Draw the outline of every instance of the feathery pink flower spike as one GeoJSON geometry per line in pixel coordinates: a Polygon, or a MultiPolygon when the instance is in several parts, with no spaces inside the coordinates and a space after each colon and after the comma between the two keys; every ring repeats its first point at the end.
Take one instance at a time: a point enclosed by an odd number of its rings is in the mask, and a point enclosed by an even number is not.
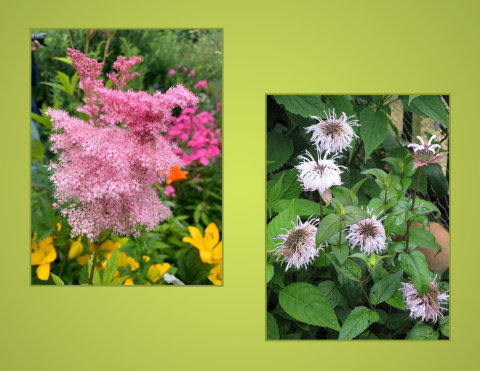
{"type": "Polygon", "coordinates": [[[144,92],[122,91],[127,82],[139,74],[130,74],[131,67],[142,59],[133,56],[128,62],[125,57],[119,57],[113,66],[119,71],[108,75],[118,90],[105,89],[102,81],[96,79],[100,76],[102,64],[86,57],[78,51],[69,49],[68,54],[79,75],[79,85],[86,95],[84,107],[78,109],[89,117],[88,123],[61,110],[48,109],[47,113],[52,119],[54,131],[50,138],[52,151],[59,154],[57,163],[51,162],[49,168],[53,173],[51,179],[55,188],[54,196],[60,204],[64,204],[61,213],[66,217],[72,228],[72,237],[86,233],[90,240],[97,241],[103,230],[112,229],[112,233],[122,235],[139,234],[138,225],[145,225],[149,231],[170,215],[170,210],[164,206],[151,186],[152,181],[164,182],[172,166],[182,166],[181,160],[174,152],[175,147],[163,137],[162,133],[168,129],[172,109],[178,106],[182,108],[198,104],[198,98],[181,85],[170,89],[164,94],[157,92],[151,95],[144,92]],[[118,127],[118,123],[123,123],[124,127],[118,127]]]}

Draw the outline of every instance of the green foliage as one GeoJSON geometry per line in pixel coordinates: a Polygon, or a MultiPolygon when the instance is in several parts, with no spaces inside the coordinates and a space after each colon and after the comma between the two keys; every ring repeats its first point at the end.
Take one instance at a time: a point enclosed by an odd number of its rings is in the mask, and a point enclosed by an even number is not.
{"type": "MultiPolygon", "coordinates": [[[[428,227],[431,221],[442,216],[444,205],[440,209],[438,197],[448,196],[448,182],[441,167],[437,163],[415,168],[413,153],[399,132],[397,113],[400,99],[406,111],[420,116],[439,121],[445,134],[448,126],[445,106],[439,96],[412,95],[395,97],[384,95],[320,96],[280,95],[267,96],[267,339],[426,339],[433,340],[449,338],[449,324],[445,309],[440,312],[446,316],[435,323],[412,315],[403,297],[402,284],[411,281],[420,296],[425,294],[434,278],[439,281],[438,272],[430,270],[425,255],[418,247],[440,251],[441,247],[428,227]],[[338,118],[343,112],[353,120],[359,120],[360,128],[351,126],[358,136],[342,154],[334,160],[337,165],[342,165],[341,183],[330,187],[331,199],[322,200],[318,191],[302,190],[302,182],[298,181],[299,172],[294,168],[299,162],[295,157],[306,150],[316,154],[316,148],[305,128],[318,122],[309,117],[316,116],[326,120],[327,115],[323,110],[334,110],[338,118]],[[295,260],[272,252],[280,234],[287,236],[298,216],[304,222],[313,218],[318,225],[315,237],[315,246],[320,250],[312,252],[310,244],[298,245],[296,252],[299,256],[307,250],[313,255],[307,264],[295,264],[295,260]],[[374,217],[385,229],[385,241],[371,254],[361,243],[352,246],[351,226],[374,217]],[[285,271],[285,260],[289,260],[289,269],[285,271]]],[[[448,290],[448,270],[438,283],[441,292],[448,290]]]]}

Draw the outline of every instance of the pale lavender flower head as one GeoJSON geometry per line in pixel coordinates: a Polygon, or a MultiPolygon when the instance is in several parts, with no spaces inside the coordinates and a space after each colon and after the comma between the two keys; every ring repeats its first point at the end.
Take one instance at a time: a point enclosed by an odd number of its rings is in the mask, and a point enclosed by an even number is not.
{"type": "Polygon", "coordinates": [[[311,140],[320,150],[330,152],[340,152],[349,147],[354,137],[358,137],[353,131],[352,126],[359,126],[358,120],[350,120],[353,116],[347,117],[344,111],[341,116],[337,118],[334,110],[328,112],[324,111],[327,117],[326,121],[316,116],[310,116],[319,122],[316,124],[305,128],[306,133],[313,132],[311,140]]]}
{"type": "Polygon", "coordinates": [[[296,158],[302,160],[295,168],[300,172],[298,180],[303,183],[305,190],[312,191],[317,190],[322,193],[329,189],[333,186],[342,184],[341,179],[342,170],[340,170],[340,167],[346,168],[335,163],[335,159],[339,156],[333,156],[329,159],[327,159],[328,152],[325,153],[324,160],[319,153],[318,157],[319,157],[318,161],[314,159],[312,155],[306,150],[305,156],[301,155],[296,158]]]}
{"type": "MultiPolygon", "coordinates": [[[[372,218],[367,218],[362,220],[356,224],[349,226],[349,233],[346,237],[347,241],[351,244],[351,250],[357,245],[360,245],[361,252],[367,254],[378,253],[386,249],[386,237],[385,230],[381,222],[385,218],[377,219],[378,216],[373,215],[372,218]]],[[[370,213],[370,212],[367,208],[367,212],[370,213]]]]}
{"type": "Polygon", "coordinates": [[[436,276],[433,281],[429,285],[427,292],[423,295],[419,295],[417,290],[411,282],[405,283],[401,283],[402,287],[398,290],[402,291],[406,308],[410,310],[410,317],[423,319],[421,321],[430,320],[437,321],[439,317],[443,317],[442,310],[449,310],[441,305],[448,303],[448,291],[440,293],[438,285],[435,282],[436,276]]]}
{"type": "Polygon", "coordinates": [[[415,161],[413,169],[418,167],[427,165],[431,163],[436,163],[441,160],[444,156],[436,154],[435,148],[441,148],[440,144],[431,144],[436,135],[432,135],[427,144],[423,140],[420,136],[416,136],[422,144],[412,143],[406,147],[413,147],[414,151],[414,155],[415,161]]]}
{"type": "Polygon", "coordinates": [[[310,218],[303,224],[299,216],[297,216],[297,223],[292,222],[294,227],[289,231],[282,229],[287,233],[278,235],[275,239],[282,240],[284,241],[277,243],[273,250],[273,255],[276,255],[278,260],[283,256],[283,262],[287,262],[286,271],[292,266],[299,269],[303,266],[306,268],[309,263],[313,262],[318,255],[318,250],[322,248],[323,244],[316,248],[316,243],[315,238],[319,221],[319,218],[310,218]]]}

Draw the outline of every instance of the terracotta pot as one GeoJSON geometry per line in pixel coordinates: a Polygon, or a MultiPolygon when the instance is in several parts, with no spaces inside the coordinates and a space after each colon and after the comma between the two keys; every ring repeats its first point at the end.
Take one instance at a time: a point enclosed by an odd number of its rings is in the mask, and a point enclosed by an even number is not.
{"type": "Polygon", "coordinates": [[[442,227],[439,223],[434,222],[430,222],[429,227],[425,228],[430,231],[435,237],[435,242],[441,246],[442,250],[438,255],[436,250],[427,249],[419,247],[417,249],[423,252],[426,257],[427,262],[430,270],[436,270],[443,273],[447,269],[449,268],[449,232],[442,227]]]}

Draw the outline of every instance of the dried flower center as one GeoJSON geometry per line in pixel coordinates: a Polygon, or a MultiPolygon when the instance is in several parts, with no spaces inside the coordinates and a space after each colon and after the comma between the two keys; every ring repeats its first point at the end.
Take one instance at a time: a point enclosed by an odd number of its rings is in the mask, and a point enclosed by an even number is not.
{"type": "Polygon", "coordinates": [[[366,221],[361,221],[359,224],[361,227],[358,232],[359,234],[365,238],[372,238],[376,237],[378,232],[377,228],[370,219],[366,221]]]}
{"type": "Polygon", "coordinates": [[[338,120],[334,122],[325,122],[325,123],[322,127],[323,131],[326,136],[330,136],[334,138],[343,134],[344,131],[342,125],[341,126],[342,120],[338,120]]]}
{"type": "Polygon", "coordinates": [[[318,164],[316,165],[315,166],[315,170],[317,170],[317,172],[321,174],[322,173],[324,172],[327,166],[326,165],[322,165],[318,164]]]}
{"type": "Polygon", "coordinates": [[[283,252],[285,256],[289,258],[296,252],[302,253],[304,249],[303,250],[303,246],[308,239],[310,234],[310,232],[303,228],[302,229],[298,229],[291,232],[286,239],[284,246],[284,250],[283,252]]]}
{"type": "Polygon", "coordinates": [[[428,146],[427,149],[422,149],[415,152],[415,157],[423,161],[427,161],[431,159],[434,155],[429,149],[428,151],[428,146]]]}
{"type": "Polygon", "coordinates": [[[437,297],[440,293],[436,285],[431,283],[425,295],[427,299],[430,306],[437,310],[439,310],[440,306],[437,297]]]}

